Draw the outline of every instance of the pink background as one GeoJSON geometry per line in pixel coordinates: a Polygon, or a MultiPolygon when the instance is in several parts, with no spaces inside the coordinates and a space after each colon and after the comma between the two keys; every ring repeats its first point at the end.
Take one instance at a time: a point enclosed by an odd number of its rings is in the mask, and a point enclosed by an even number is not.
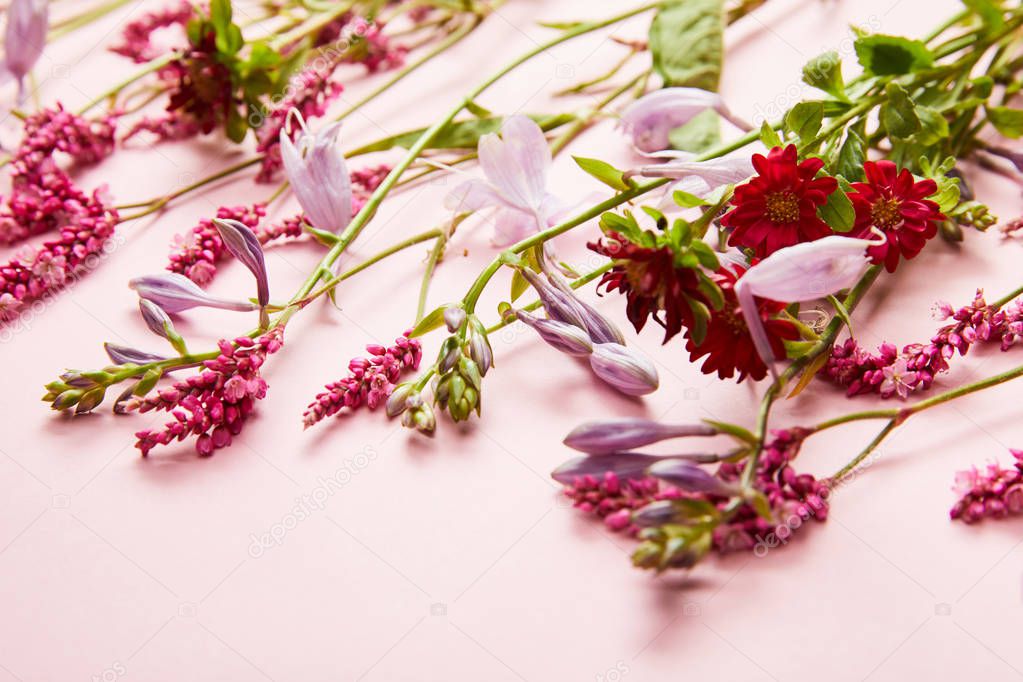
{"type": "MultiPolygon", "coordinates": [[[[798,530],[787,548],[705,562],[689,575],[652,576],[629,567],[630,542],[564,504],[547,473],[572,454],[559,441],[571,427],[588,418],[632,414],[683,422],[706,416],[751,425],[759,386],[717,382],[689,364],[678,340],[661,348],[656,327],[631,341],[658,361],[663,389],[640,403],[622,398],[518,328],[493,338],[498,365],[484,385],[484,419],[460,427],[443,420],[433,441],[416,436],[376,413],[337,419],[302,432],[302,407],[369,342],[388,342],[411,323],[424,247],[411,250],[349,281],[339,292],[341,311],[318,304],[297,317],[266,373],[271,393],[233,447],[201,461],[186,444],[140,459],[132,432],[164,422],[162,415],[65,417],[37,402],[43,385],[64,367],[100,367],[103,340],[160,348],[139,321],[127,278],[163,269],[168,241],[219,206],[257,201],[273,190],[242,179],[176,205],[158,217],[129,224],[108,262],[4,340],[0,496],[0,680],[567,680],[802,680],[818,674],[830,680],[1005,679],[1023,674],[1021,579],[1023,528],[1019,520],[969,527],[947,521],[954,470],[1007,456],[1006,447],[1022,445],[1018,416],[1021,386],[1009,384],[912,419],[883,445],[868,471],[837,492],[829,522],[798,530]],[[296,499],[325,495],[324,507],[297,521],[296,499]],[[252,538],[287,527],[280,544],[256,552],[252,538]],[[342,487],[328,492],[321,480],[346,468],[342,487]]],[[[850,22],[888,32],[920,35],[959,7],[954,1],[772,2],[728,32],[731,49],[722,88],[734,111],[750,119],[775,116],[800,94],[800,65],[833,46],[851,63],[850,22]]],[[[604,16],[626,2],[513,0],[465,43],[350,120],[342,133],[345,147],[423,124],[443,112],[469,85],[551,34],[533,22],[604,16]]],[[[938,298],[964,305],[979,285],[997,297],[1019,284],[1020,243],[1004,243],[994,231],[954,248],[936,239],[925,254],[877,286],[854,320],[864,343],[924,341],[936,327],[929,308],[938,298]]],[[[137,143],[80,177],[86,187],[107,181],[120,202],[147,198],[187,184],[243,156],[209,139],[148,149],[137,143]]],[[[44,100],[78,107],[131,67],[103,49],[122,22],[160,3],[140,2],[49,50],[38,68],[44,100]]],[[[584,38],[541,56],[480,100],[495,111],[552,111],[548,93],[602,72],[621,52],[604,34],[584,38]]],[[[351,263],[446,218],[439,201],[452,183],[438,180],[394,196],[346,258],[351,263]]],[[[431,304],[459,298],[493,253],[485,221],[464,225],[436,277],[431,304]]],[[[826,476],[855,454],[881,425],[863,422],[812,439],[800,461],[801,468],[826,476]]],[[[818,385],[777,411],[774,426],[805,424],[871,403],[846,401],[831,386],[818,385]]],[[[311,244],[275,246],[268,255],[274,298],[286,298],[319,256],[311,244]]],[[[234,336],[251,322],[236,315],[199,312],[182,324],[193,348],[208,348],[219,331],[234,336]]],[[[611,122],[605,122],[569,150],[624,164],[634,162],[611,122]]],[[[979,195],[1007,220],[1020,213],[1019,189],[969,169],[979,195]]],[[[1016,360],[994,351],[972,354],[938,383],[946,387],[1009,367],[1016,360]]],[[[567,199],[600,190],[565,156],[556,162],[553,187],[567,199]]],[[[597,231],[591,225],[563,238],[559,248],[582,267],[594,265],[583,246],[597,231]]],[[[241,268],[226,266],[213,291],[234,296],[252,285],[241,268]]],[[[489,321],[508,286],[503,275],[480,307],[489,321]]],[[[618,36],[643,36],[648,17],[615,29],[618,36]]],[[[623,323],[623,301],[612,296],[599,304],[623,323]]],[[[436,353],[437,334],[426,338],[426,357],[436,353]]],[[[355,80],[346,99],[373,84],[355,80]]],[[[4,143],[18,139],[9,121],[4,143]]],[[[291,215],[292,199],[274,215],[291,215]]]]}

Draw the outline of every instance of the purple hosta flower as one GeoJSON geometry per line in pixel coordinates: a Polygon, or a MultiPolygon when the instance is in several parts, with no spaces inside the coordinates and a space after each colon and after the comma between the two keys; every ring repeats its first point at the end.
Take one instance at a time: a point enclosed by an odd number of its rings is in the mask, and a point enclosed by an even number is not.
{"type": "Polygon", "coordinates": [[[880,386],[880,393],[883,398],[888,398],[895,393],[902,399],[906,399],[911,391],[918,385],[918,373],[908,369],[907,361],[903,356],[890,365],[883,369],[884,379],[880,386]]]}
{"type": "Polygon", "coordinates": [[[567,296],[571,298],[579,314],[582,325],[585,329],[594,343],[612,343],[625,344],[625,339],[620,329],[608,318],[577,296],[572,288],[559,276],[553,272],[546,272],[547,277],[550,283],[567,296]]]}
{"type": "Polygon", "coordinates": [[[656,152],[670,148],[669,134],[675,129],[681,127],[703,111],[713,109],[724,118],[742,130],[749,130],[749,125],[732,115],[718,94],[697,88],[681,87],[672,87],[654,91],[643,96],[626,108],[621,117],[621,126],[631,135],[633,146],[638,150],[645,153],[656,152]]]}
{"type": "Polygon", "coordinates": [[[579,457],[567,461],[553,471],[551,475],[553,479],[565,485],[569,485],[578,479],[587,476],[594,476],[599,477],[607,473],[612,473],[622,479],[638,479],[646,477],[646,470],[663,458],[655,456],[636,453],[621,453],[617,454],[602,454],[579,457]]]}
{"type": "Polygon", "coordinates": [[[139,298],[139,306],[143,319],[149,329],[155,334],[168,340],[175,349],[183,356],[188,353],[183,339],[176,330],[170,317],[164,310],[150,300],[139,298]]]}
{"type": "Polygon", "coordinates": [[[300,114],[296,111],[293,115],[303,130],[292,143],[286,128],[282,129],[280,139],[281,156],[287,178],[302,208],[311,224],[318,229],[336,233],[348,225],[352,216],[352,192],[351,181],[344,158],[337,145],[340,123],[335,123],[327,126],[314,135],[308,131],[300,114]]]}
{"type": "Polygon", "coordinates": [[[259,240],[249,227],[238,221],[214,219],[214,223],[218,230],[226,248],[251,271],[257,282],[257,299],[260,309],[260,323],[262,328],[266,328],[269,323],[266,307],[269,303],[269,296],[268,279],[263,250],[259,240]]]}
{"type": "Polygon", "coordinates": [[[702,468],[687,461],[679,459],[663,459],[650,466],[647,470],[648,474],[663,481],[685,492],[690,493],[716,495],[728,497],[736,495],[739,490],[738,486],[724,482],[702,468]]]}
{"type": "Polygon", "coordinates": [[[570,448],[592,454],[609,454],[629,450],[672,438],[700,436],[712,436],[719,433],[718,429],[706,424],[671,425],[640,418],[618,418],[582,424],[571,431],[562,442],[570,448]]]}
{"type": "Polygon", "coordinates": [[[593,352],[593,344],[585,330],[571,324],[551,319],[540,318],[523,311],[516,311],[516,317],[535,331],[546,343],[565,354],[577,357],[587,357],[593,352]]]}
{"type": "Polygon", "coordinates": [[[152,275],[135,278],[129,281],[129,285],[140,297],[151,301],[170,314],[174,314],[196,307],[210,307],[235,311],[249,311],[258,309],[258,305],[245,301],[232,301],[211,296],[189,278],[177,273],[163,273],[156,275],[152,275]]]}
{"type": "Polygon", "coordinates": [[[506,246],[516,242],[541,229],[545,229],[564,206],[547,189],[547,178],[552,156],[543,132],[537,124],[526,116],[516,115],[504,119],[500,136],[491,132],[480,138],[478,146],[479,161],[486,180],[472,179],[461,184],[449,193],[445,201],[446,208],[460,212],[494,208],[496,225],[494,243],[498,246],[506,246]]]}
{"type": "Polygon", "coordinates": [[[868,265],[867,248],[872,241],[838,236],[829,236],[818,240],[781,248],[748,269],[736,282],[735,289],[742,313],[758,353],[773,373],[775,358],[754,297],[759,297],[786,303],[806,302],[825,297],[852,286],[861,276],[868,265]]]}
{"type": "Polygon", "coordinates": [[[154,362],[159,362],[168,359],[167,357],[150,353],[132,348],[108,342],[104,344],[104,348],[112,363],[117,365],[128,364],[133,364],[142,365],[154,362]]]}
{"type": "Polygon", "coordinates": [[[647,357],[622,345],[613,343],[594,344],[593,352],[589,357],[591,367],[596,375],[602,380],[626,395],[639,396],[651,393],[659,387],[659,377],[655,366],[647,357]]]}
{"type": "Polygon", "coordinates": [[[1003,518],[1009,515],[1023,513],[1023,450],[1010,450],[1014,460],[1014,468],[1004,468],[996,464],[990,464],[985,471],[980,471],[975,468],[957,473],[953,490],[961,497],[949,512],[952,520],[958,519],[968,523],[974,523],[986,518],[1003,518]]]}
{"type": "Polygon", "coordinates": [[[24,79],[32,69],[40,57],[45,46],[48,27],[48,0],[12,0],[7,10],[5,39],[4,43],[5,55],[5,68],[17,79],[19,91],[19,103],[24,97],[24,79]]]}

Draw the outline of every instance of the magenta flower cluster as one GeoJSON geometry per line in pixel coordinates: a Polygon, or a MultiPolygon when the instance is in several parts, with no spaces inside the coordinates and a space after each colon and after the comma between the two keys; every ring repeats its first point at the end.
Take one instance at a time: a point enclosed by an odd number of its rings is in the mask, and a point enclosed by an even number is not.
{"type": "Polygon", "coordinates": [[[356,357],[348,363],[349,374],[347,378],[325,385],[325,391],[320,392],[302,415],[306,429],[327,417],[337,414],[345,407],[353,411],[364,405],[372,411],[384,404],[405,371],[418,369],[422,356],[420,340],[410,338],[410,329],[395,340],[395,344],[390,347],[372,344],[365,347],[370,357],[356,357]]]}
{"type": "Polygon", "coordinates": [[[152,43],[153,34],[159,30],[177,26],[183,27],[195,15],[195,5],[188,0],[179,0],[174,4],[153,10],[130,22],[123,29],[120,42],[108,48],[112,52],[126,57],[139,64],[148,62],[159,57],[163,50],[152,43]]]}
{"type": "Polygon", "coordinates": [[[258,338],[240,337],[231,342],[222,339],[218,344],[220,356],[203,362],[203,370],[198,374],[176,383],[170,388],[157,390],[148,397],[131,400],[124,404],[124,411],[147,412],[157,410],[169,412],[175,418],[158,431],[144,430],[136,433],[136,446],[145,457],[154,447],[196,436],[195,447],[200,456],[210,456],[216,450],[230,445],[233,436],[239,434],[254,410],[255,402],[265,397],[268,387],[260,371],[267,357],[280,349],[283,343],[283,328],[278,327],[258,338]]]}
{"type": "Polygon", "coordinates": [[[960,497],[950,511],[951,519],[974,523],[986,518],[1003,518],[1009,515],[1023,513],[1023,450],[1010,450],[1015,461],[1013,468],[1003,468],[996,464],[991,464],[983,471],[974,468],[958,473],[953,489],[960,497]]]}
{"type": "Polygon", "coordinates": [[[622,480],[614,471],[607,471],[602,476],[588,475],[579,476],[563,490],[565,496],[571,499],[574,507],[584,512],[597,515],[603,519],[606,526],[613,531],[625,531],[632,535],[638,534],[639,527],[632,523],[632,513],[652,502],[677,498],[682,495],[677,489],[663,484],[653,477],[629,478],[622,480]]]}
{"type": "Polygon", "coordinates": [[[1006,351],[1023,338],[1023,304],[1015,302],[1002,308],[987,305],[982,290],[978,290],[974,300],[970,305],[955,309],[946,303],[939,304],[938,311],[940,318],[952,321],[938,330],[929,343],[906,345],[901,352],[891,343],[883,343],[874,354],[861,349],[855,339],[848,339],[844,344],[836,345],[821,374],[846,389],[849,396],[868,393],[878,393],[885,398],[895,395],[905,398],[911,391],[929,389],[938,374],[948,371],[950,361],[957,353],[963,357],[975,343],[999,342],[1002,351],[1006,351]]]}

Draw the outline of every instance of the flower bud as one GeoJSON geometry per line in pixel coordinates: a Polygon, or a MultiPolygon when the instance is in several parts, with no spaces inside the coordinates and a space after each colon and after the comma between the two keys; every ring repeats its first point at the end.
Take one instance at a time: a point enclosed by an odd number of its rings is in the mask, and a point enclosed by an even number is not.
{"type": "Polygon", "coordinates": [[[730,496],[736,494],[738,487],[727,483],[709,473],[700,467],[680,459],[665,459],[650,466],[648,470],[649,474],[686,492],[730,496]]]}
{"type": "MultiPolygon", "coordinates": [[[[386,415],[390,418],[395,417],[405,412],[407,408],[413,406],[409,404],[414,391],[414,383],[407,382],[400,384],[394,388],[389,396],[385,406],[386,415]]],[[[417,405],[422,403],[421,397],[417,405]]]]}
{"type": "Polygon", "coordinates": [[[563,441],[568,447],[592,454],[602,454],[625,451],[671,438],[697,436],[712,436],[719,433],[717,429],[706,424],[669,425],[640,418],[619,418],[586,423],[574,428],[563,441]]]}
{"type": "Polygon", "coordinates": [[[129,281],[129,286],[142,298],[151,301],[168,313],[173,314],[196,307],[210,307],[235,311],[251,311],[259,307],[249,302],[239,302],[222,299],[211,296],[186,276],[176,273],[162,273],[160,274],[135,278],[129,281]]]}
{"type": "Polygon", "coordinates": [[[348,225],[352,216],[352,194],[351,181],[343,155],[337,145],[340,123],[330,124],[314,135],[305,129],[305,123],[298,111],[293,109],[288,114],[289,119],[294,115],[302,129],[293,143],[286,128],[281,130],[280,141],[281,157],[287,178],[305,214],[314,227],[330,232],[336,233],[348,225]]]}
{"type": "Polygon", "coordinates": [[[261,313],[261,326],[265,328],[269,324],[265,308],[269,302],[268,280],[263,249],[258,239],[249,227],[237,220],[214,219],[213,221],[227,249],[252,272],[257,284],[257,299],[261,313]]]}
{"type": "Polygon", "coordinates": [[[625,346],[625,339],[617,325],[593,307],[575,295],[574,290],[561,278],[554,274],[548,274],[549,278],[557,288],[567,295],[573,298],[576,306],[581,313],[580,317],[584,327],[593,343],[617,343],[625,346]]]}
{"type": "Polygon", "coordinates": [[[517,318],[535,330],[544,341],[559,351],[573,356],[582,357],[592,354],[593,346],[589,336],[583,328],[551,319],[539,318],[523,311],[516,311],[517,318]]]}
{"type": "Polygon", "coordinates": [[[117,365],[128,364],[136,364],[140,365],[158,362],[168,359],[164,356],[149,353],[132,348],[107,342],[104,346],[105,351],[112,362],[117,365]]]}
{"type": "Polygon", "coordinates": [[[465,321],[467,316],[465,310],[459,306],[453,306],[445,309],[443,316],[449,332],[453,333],[457,332],[465,321]]]}
{"type": "Polygon", "coordinates": [[[144,299],[139,299],[139,306],[144,322],[153,333],[168,340],[175,349],[182,355],[187,353],[184,341],[175,329],[172,321],[165,311],[151,301],[144,299]]]}
{"type": "Polygon", "coordinates": [[[646,469],[662,459],[656,456],[632,453],[619,453],[621,454],[594,455],[575,458],[567,461],[553,471],[551,475],[553,479],[565,485],[570,485],[578,478],[588,476],[601,477],[608,472],[613,473],[623,480],[646,478],[646,469]]]}
{"type": "Polygon", "coordinates": [[[566,293],[539,276],[528,268],[521,268],[519,271],[530,284],[536,290],[546,312],[552,320],[576,326],[582,329],[587,328],[583,319],[583,311],[574,295],[566,293]]]}
{"type": "Polygon", "coordinates": [[[646,505],[633,513],[631,519],[636,525],[644,528],[661,526],[670,523],[676,523],[686,518],[676,508],[672,500],[659,500],[646,505]]]}
{"type": "Polygon", "coordinates": [[[469,352],[469,357],[475,362],[479,369],[480,374],[484,376],[493,365],[493,351],[486,330],[478,319],[474,316],[470,319],[469,330],[469,338],[468,342],[469,352]]]}
{"type": "Polygon", "coordinates": [[[636,396],[648,394],[656,390],[659,384],[659,379],[655,366],[648,358],[620,344],[605,343],[594,345],[589,360],[594,373],[602,380],[624,394],[636,396]]]}
{"type": "Polygon", "coordinates": [[[6,68],[18,81],[20,103],[24,89],[24,78],[32,69],[40,57],[45,46],[48,27],[48,0],[12,0],[7,11],[4,47],[6,68]]]}

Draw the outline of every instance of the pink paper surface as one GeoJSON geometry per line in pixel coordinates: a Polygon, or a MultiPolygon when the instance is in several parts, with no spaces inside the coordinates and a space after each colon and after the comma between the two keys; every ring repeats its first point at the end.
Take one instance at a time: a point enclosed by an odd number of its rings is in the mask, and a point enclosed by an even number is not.
{"type": "MultiPolygon", "coordinates": [[[[108,262],[2,340],[4,438],[0,449],[0,680],[505,680],[790,680],[1013,679],[1023,671],[1020,645],[1023,523],[1018,519],[970,527],[947,520],[954,471],[1007,456],[1006,447],[1023,445],[1019,422],[1021,386],[1010,383],[908,421],[880,448],[869,469],[836,492],[828,522],[798,529],[786,547],[707,561],[691,573],[654,577],[628,565],[632,542],[568,507],[548,473],[572,454],[560,441],[581,420],[612,415],[642,415],[665,420],[723,419],[750,426],[762,387],[719,382],[689,363],[678,339],[662,348],[656,327],[628,340],[657,360],[663,389],[643,401],[626,400],[516,326],[493,338],[497,366],[484,383],[484,419],[457,426],[442,419],[436,439],[424,439],[377,414],[340,417],[303,432],[302,408],[369,343],[389,342],[410,325],[425,247],[412,249],[349,281],[339,292],[340,311],[324,303],[304,311],[288,329],[285,349],[266,366],[270,395],[232,447],[202,461],[186,443],[139,458],[132,432],[164,423],[165,415],[66,417],[38,402],[42,386],[64,368],[102,366],[102,341],[159,348],[139,319],[128,278],[163,269],[169,240],[224,204],[250,204],[273,190],[241,179],[124,227],[108,262]]],[[[731,29],[723,91],[733,111],[749,119],[774,118],[801,95],[800,66],[827,48],[854,64],[849,23],[888,33],[921,35],[960,7],[955,1],[772,2],[731,29]]],[[[345,123],[344,147],[429,123],[475,82],[551,34],[534,22],[600,17],[622,9],[622,2],[512,0],[466,42],[345,123]]],[[[981,286],[995,298],[1018,285],[1023,244],[970,232],[960,249],[936,239],[920,257],[880,283],[854,318],[863,345],[925,341],[936,327],[929,308],[941,298],[963,306],[981,286]]],[[[187,184],[245,157],[212,139],[151,148],[136,142],[79,179],[85,187],[107,182],[120,202],[148,198],[187,184]]],[[[38,67],[44,101],[79,107],[131,68],[103,48],[123,22],[160,3],[140,2],[49,49],[38,67]]],[[[549,93],[607,69],[621,51],[603,34],[586,37],[540,56],[479,100],[496,112],[553,110],[549,93]]],[[[390,199],[345,260],[348,264],[446,219],[440,200],[455,180],[440,178],[390,199]]],[[[465,224],[437,273],[430,304],[458,299],[494,253],[486,220],[465,224]]],[[[880,425],[862,422],[813,438],[799,460],[801,469],[829,475],[869,441],[880,425]]],[[[774,426],[797,426],[872,404],[870,397],[848,402],[835,388],[820,383],[777,409],[774,426]]],[[[319,257],[315,246],[294,244],[268,250],[272,295],[286,298],[319,257]]],[[[196,349],[247,329],[251,320],[203,310],[180,326],[196,349]]],[[[1020,356],[991,350],[973,353],[937,382],[946,388],[1010,367],[1020,356]]],[[[967,167],[978,196],[1007,220],[1020,214],[1019,187],[967,167]]],[[[623,139],[608,120],[576,142],[568,152],[633,164],[623,139]]],[[[601,190],[564,155],[556,161],[552,186],[567,199],[601,190]]],[[[592,224],[558,240],[562,255],[584,268],[597,264],[584,243],[598,234],[592,224]]],[[[230,296],[251,286],[248,272],[226,264],[212,291],[230,296]]],[[[508,288],[503,273],[479,307],[488,320],[508,288]]],[[[594,297],[586,296],[624,325],[623,299],[594,297]]],[[[642,37],[648,17],[615,28],[615,36],[642,37]]],[[[345,93],[349,103],[376,82],[360,80],[345,93]]],[[[271,215],[286,217],[296,209],[290,198],[271,215]]],[[[427,359],[437,351],[437,334],[425,339],[427,359]]],[[[18,139],[8,120],[4,143],[18,139]]]]}

